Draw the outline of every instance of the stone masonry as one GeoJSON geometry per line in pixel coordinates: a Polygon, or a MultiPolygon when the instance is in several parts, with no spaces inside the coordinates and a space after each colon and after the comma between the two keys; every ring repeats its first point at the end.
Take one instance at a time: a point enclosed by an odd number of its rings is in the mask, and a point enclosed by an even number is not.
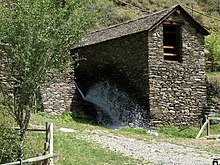
{"type": "Polygon", "coordinates": [[[145,107],[146,117],[151,119],[154,122],[163,124],[189,125],[197,121],[201,116],[206,103],[205,59],[204,50],[204,36],[210,34],[197,22],[180,6],[177,5],[167,9],[147,16],[139,19],[127,22],[103,29],[94,32],[85,39],[85,43],[80,44],[72,49],[72,53],[78,53],[79,57],[87,59],[80,63],[79,67],[76,71],[76,77],[80,83],[82,82],[86,91],[93,82],[98,81],[104,77],[108,77],[122,86],[132,97],[136,98],[141,105],[145,107]],[[170,61],[164,60],[163,26],[164,22],[180,23],[180,56],[181,60],[177,61],[170,61]]]}
{"type": "Polygon", "coordinates": [[[173,15],[168,19],[177,22],[183,21],[184,23],[181,27],[182,51],[181,49],[182,62],[174,61],[163,61],[163,25],[161,25],[151,32],[149,32],[148,50],[149,54],[149,91],[150,113],[152,117],[156,120],[163,121],[164,124],[169,124],[174,123],[184,125],[197,121],[200,116],[202,111],[205,106],[206,102],[206,92],[205,69],[204,44],[204,36],[200,33],[192,26],[191,22],[189,22],[181,15],[173,15]]]}
{"type": "Polygon", "coordinates": [[[49,115],[55,115],[63,113],[63,112],[71,110],[71,108],[72,100],[75,94],[75,86],[73,76],[69,75],[64,78],[64,79],[53,82],[49,85],[41,88],[41,97],[43,105],[44,111],[49,115]]]}

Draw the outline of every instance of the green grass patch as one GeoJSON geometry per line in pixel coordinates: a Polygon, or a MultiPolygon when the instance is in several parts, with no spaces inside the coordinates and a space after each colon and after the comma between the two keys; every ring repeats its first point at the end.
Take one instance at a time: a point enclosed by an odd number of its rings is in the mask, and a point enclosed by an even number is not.
{"type": "Polygon", "coordinates": [[[218,122],[214,121],[217,123],[212,124],[212,120],[211,122],[210,129],[210,133],[214,135],[220,135],[220,124],[218,120],[218,122]]]}
{"type": "MultiPolygon", "coordinates": [[[[131,158],[105,148],[104,148],[96,143],[79,138],[83,133],[83,131],[88,130],[100,130],[112,132],[116,132],[111,130],[98,126],[87,123],[80,122],[68,119],[70,118],[65,116],[66,114],[59,116],[55,117],[49,117],[42,115],[33,115],[31,119],[31,125],[37,125],[44,126],[46,121],[54,123],[54,153],[59,155],[59,159],[54,161],[58,164],[63,164],[67,165],[78,164],[88,165],[95,164],[93,165],[109,164],[113,165],[120,164],[142,164],[143,160],[131,158]],[[70,128],[75,130],[77,132],[70,133],[60,132],[59,129],[60,127],[70,128]]],[[[30,150],[29,156],[33,158],[34,149],[36,153],[41,153],[43,146],[44,134],[34,133],[28,133],[29,139],[33,139],[28,143],[34,148],[30,150]]],[[[144,161],[145,165],[149,162],[144,161]]]]}
{"type": "MultiPolygon", "coordinates": [[[[190,138],[195,139],[200,130],[199,126],[197,127],[193,127],[185,128],[185,129],[174,126],[159,126],[155,129],[159,132],[160,136],[164,137],[173,138],[190,138]]],[[[219,123],[215,123],[211,122],[210,129],[212,131],[210,131],[212,135],[220,135],[220,125],[219,123]]],[[[201,136],[206,136],[207,134],[207,128],[205,128],[201,136]]]]}
{"type": "MultiPolygon", "coordinates": [[[[195,140],[195,138],[199,131],[199,127],[192,127],[184,129],[179,128],[174,126],[158,126],[155,130],[159,133],[158,137],[148,134],[146,129],[140,129],[130,128],[126,127],[119,130],[113,130],[109,129],[99,126],[88,123],[81,122],[73,120],[70,120],[65,117],[49,117],[42,115],[33,115],[31,119],[31,124],[34,125],[44,126],[46,121],[49,122],[53,122],[55,127],[54,130],[54,152],[59,155],[59,160],[54,161],[58,164],[63,164],[67,165],[76,164],[117,164],[146,164],[149,162],[143,163],[143,160],[135,159],[125,156],[121,154],[102,147],[98,144],[91,141],[79,138],[81,135],[85,135],[85,133],[94,130],[102,131],[112,133],[119,136],[123,136],[136,139],[145,140],[148,144],[153,140],[167,142],[176,144],[186,146],[197,148],[203,150],[207,150],[213,152],[219,152],[220,145],[217,141],[195,140]],[[58,131],[60,127],[70,128],[75,130],[77,132],[70,133],[66,133],[58,131]]],[[[32,146],[35,150],[37,147],[36,153],[42,151],[43,145],[44,134],[31,133],[31,135],[29,134],[31,141],[29,146],[32,146]]],[[[211,124],[211,133],[217,135],[220,130],[220,124],[211,124]]],[[[206,136],[206,129],[205,129],[202,136],[206,136]]],[[[34,150],[30,152],[34,155],[34,150]]]]}
{"type": "Polygon", "coordinates": [[[120,130],[120,131],[125,132],[136,134],[141,135],[147,135],[147,130],[146,129],[142,129],[132,128],[126,127],[121,129],[120,130]]]}
{"type": "Polygon", "coordinates": [[[57,133],[54,140],[55,146],[54,148],[56,153],[60,154],[60,159],[59,163],[62,164],[69,165],[76,164],[82,165],[80,164],[86,165],[97,164],[116,164],[136,164],[141,163],[141,161],[124,156],[120,154],[101,147],[85,140],[79,139],[77,138],[72,134],[59,133],[58,135],[57,133]]]}
{"type": "Polygon", "coordinates": [[[158,126],[156,129],[159,133],[162,136],[172,138],[195,138],[197,135],[199,131],[199,128],[193,127],[187,128],[185,129],[179,128],[175,126],[158,126]]]}
{"type": "Polygon", "coordinates": [[[208,81],[212,83],[215,83],[220,84],[220,72],[208,72],[207,75],[208,81]]]}

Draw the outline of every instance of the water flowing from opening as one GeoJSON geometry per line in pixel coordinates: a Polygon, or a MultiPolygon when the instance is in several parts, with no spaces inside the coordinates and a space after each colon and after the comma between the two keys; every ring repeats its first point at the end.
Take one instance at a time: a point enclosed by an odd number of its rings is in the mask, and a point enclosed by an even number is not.
{"type": "Polygon", "coordinates": [[[141,127],[145,127],[146,123],[145,117],[146,117],[145,111],[143,109],[134,99],[130,98],[128,94],[124,91],[120,89],[118,85],[108,82],[110,81],[105,80],[97,83],[90,87],[86,94],[84,95],[77,85],[76,86],[81,94],[83,99],[91,103],[96,106],[97,112],[97,122],[102,124],[107,127],[114,128],[119,128],[124,126],[141,127]]]}
{"type": "Polygon", "coordinates": [[[85,99],[87,101],[85,96],[81,89],[79,87],[77,83],[75,83],[75,85],[80,94],[84,101],[85,99]]]}

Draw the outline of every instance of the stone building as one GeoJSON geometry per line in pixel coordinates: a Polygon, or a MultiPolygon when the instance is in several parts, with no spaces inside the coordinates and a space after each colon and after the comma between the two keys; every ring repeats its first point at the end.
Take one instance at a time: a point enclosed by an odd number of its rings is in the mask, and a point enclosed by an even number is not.
{"type": "Polygon", "coordinates": [[[210,33],[205,29],[179,5],[169,8],[146,16],[138,19],[119,24],[103,29],[92,32],[81,44],[76,46],[71,50],[73,54],[77,53],[80,58],[85,59],[81,61],[75,73],[76,78],[85,93],[91,85],[99,81],[104,77],[112,81],[120,86],[132,97],[136,99],[138,103],[144,109],[146,117],[151,119],[155,122],[166,124],[187,125],[198,120],[206,103],[206,86],[204,46],[204,36],[210,33]]]}

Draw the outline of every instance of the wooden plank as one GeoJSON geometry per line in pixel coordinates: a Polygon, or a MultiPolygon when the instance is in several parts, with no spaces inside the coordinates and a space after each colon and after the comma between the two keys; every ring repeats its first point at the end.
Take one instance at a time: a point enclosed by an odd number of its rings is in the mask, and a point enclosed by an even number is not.
{"type": "MultiPolygon", "coordinates": [[[[40,161],[48,159],[54,156],[52,154],[48,154],[46,155],[40,156],[27,159],[22,161],[23,165],[25,163],[31,163],[40,161]]],[[[14,162],[3,164],[0,165],[20,165],[20,161],[16,161],[18,162],[14,162]]]]}
{"type": "Polygon", "coordinates": [[[206,121],[203,125],[198,134],[196,137],[197,140],[201,135],[203,131],[208,123],[208,120],[206,120],[206,121]]]}
{"type": "Polygon", "coordinates": [[[48,142],[49,142],[49,124],[50,123],[46,122],[46,127],[45,125],[46,129],[46,136],[45,139],[46,137],[45,141],[48,142]]]}
{"type": "Polygon", "coordinates": [[[36,162],[48,159],[54,156],[50,154],[46,154],[48,155],[39,156],[39,157],[30,158],[21,162],[25,163],[29,163],[36,162]]]}
{"type": "MultiPolygon", "coordinates": [[[[49,149],[49,153],[53,155],[53,123],[50,123],[50,138],[49,149]]],[[[51,157],[50,160],[50,165],[53,165],[53,157],[51,157]]]]}
{"type": "Polygon", "coordinates": [[[207,119],[207,136],[211,135],[210,134],[210,119],[207,119]]]}
{"type": "MultiPolygon", "coordinates": [[[[27,131],[32,131],[41,132],[45,132],[47,130],[43,128],[27,128],[26,132],[27,131]]],[[[20,128],[14,127],[13,128],[13,129],[18,130],[20,130],[20,128]]]]}
{"type": "Polygon", "coordinates": [[[163,46],[163,48],[170,49],[176,49],[176,47],[172,46],[163,46]]]}
{"type": "Polygon", "coordinates": [[[176,56],[176,54],[170,53],[164,53],[164,56],[176,56]]]}
{"type": "Polygon", "coordinates": [[[20,161],[15,161],[17,162],[13,162],[4,164],[0,164],[1,165],[20,165],[20,161]]]}
{"type": "Polygon", "coordinates": [[[209,120],[220,120],[220,117],[208,117],[209,120]]]}
{"type": "Polygon", "coordinates": [[[45,154],[48,154],[49,152],[49,142],[45,142],[44,145],[45,154]]]}
{"type": "MultiPolygon", "coordinates": [[[[44,149],[45,147],[45,152],[46,154],[42,156],[38,156],[36,157],[27,159],[22,161],[22,162],[18,161],[4,164],[0,164],[3,165],[20,165],[22,163],[22,164],[29,163],[37,162],[38,164],[40,163],[41,165],[41,161],[45,161],[44,162],[42,162],[47,164],[49,158],[50,160],[50,165],[53,165],[53,155],[54,157],[53,152],[53,123],[49,124],[50,123],[46,123],[46,129],[36,128],[29,128],[26,130],[31,131],[42,131],[46,132],[45,140],[45,144],[44,149]]],[[[21,130],[18,128],[13,128],[13,129],[17,130],[21,130]]]]}

